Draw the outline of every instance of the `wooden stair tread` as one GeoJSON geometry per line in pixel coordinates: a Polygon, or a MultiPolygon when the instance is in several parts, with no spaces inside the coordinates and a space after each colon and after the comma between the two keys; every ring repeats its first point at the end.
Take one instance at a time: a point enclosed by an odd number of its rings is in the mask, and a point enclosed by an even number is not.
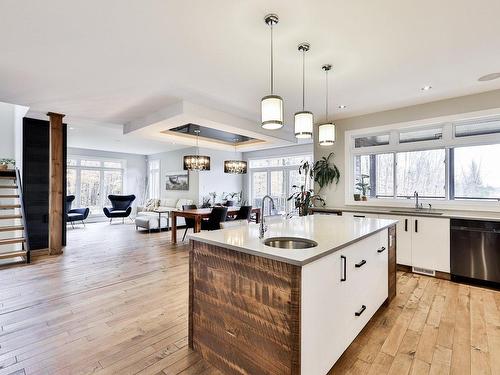
{"type": "Polygon", "coordinates": [[[0,189],[16,189],[19,187],[16,185],[0,185],[0,189]]]}
{"type": "Polygon", "coordinates": [[[26,241],[24,237],[18,237],[16,238],[0,239],[0,245],[14,244],[19,243],[23,243],[26,241]]]}
{"type": "Polygon", "coordinates": [[[16,180],[16,177],[12,176],[10,176],[0,175],[0,179],[9,180],[16,180]]]}
{"type": "Polygon", "coordinates": [[[22,219],[22,215],[18,214],[14,215],[0,215],[0,220],[4,220],[17,219],[22,219]]]}
{"type": "Polygon", "coordinates": [[[21,208],[21,205],[19,204],[14,204],[12,205],[0,205],[0,209],[8,209],[21,208]]]}
{"type": "Polygon", "coordinates": [[[0,259],[4,259],[18,257],[22,257],[27,256],[27,251],[23,251],[25,250],[21,251],[4,252],[0,252],[0,259]]]}
{"type": "Polygon", "coordinates": [[[19,198],[19,195],[15,194],[8,194],[4,195],[0,195],[0,198],[19,198]]]}
{"type": "Polygon", "coordinates": [[[16,225],[14,226],[0,226],[0,232],[13,231],[24,230],[24,226],[22,225],[16,225]]]}

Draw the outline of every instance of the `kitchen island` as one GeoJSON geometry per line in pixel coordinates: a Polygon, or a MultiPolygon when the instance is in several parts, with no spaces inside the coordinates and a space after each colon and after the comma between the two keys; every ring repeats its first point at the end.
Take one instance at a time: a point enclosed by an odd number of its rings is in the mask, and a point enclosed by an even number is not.
{"type": "Polygon", "coordinates": [[[326,374],[379,308],[396,295],[396,248],[395,227],[396,221],[364,218],[351,218],[323,215],[314,215],[271,222],[265,236],[269,244],[280,245],[293,243],[289,239],[298,238],[307,241],[297,243],[309,248],[283,248],[268,246],[260,238],[257,224],[191,235],[189,278],[189,346],[200,353],[206,360],[227,374],[298,374],[317,375],[326,374]]]}

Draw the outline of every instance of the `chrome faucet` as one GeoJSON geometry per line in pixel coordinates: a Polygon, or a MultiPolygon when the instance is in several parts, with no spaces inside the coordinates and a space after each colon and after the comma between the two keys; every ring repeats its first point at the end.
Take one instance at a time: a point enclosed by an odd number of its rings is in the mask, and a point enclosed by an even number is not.
{"type": "Polygon", "coordinates": [[[417,191],[414,192],[414,197],[416,201],[415,205],[415,209],[421,209],[423,208],[422,204],[419,204],[419,195],[417,191]]]}
{"type": "Polygon", "coordinates": [[[275,208],[274,200],[268,195],[267,195],[263,197],[261,204],[261,220],[259,230],[259,238],[262,239],[264,238],[264,235],[267,230],[267,225],[265,225],[265,218],[264,211],[265,203],[266,199],[269,199],[271,204],[271,209],[274,210],[275,208]]]}

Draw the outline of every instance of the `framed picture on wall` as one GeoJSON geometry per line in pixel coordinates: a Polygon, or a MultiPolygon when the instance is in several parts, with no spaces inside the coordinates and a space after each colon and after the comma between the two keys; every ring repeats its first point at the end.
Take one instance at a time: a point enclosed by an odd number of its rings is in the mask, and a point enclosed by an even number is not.
{"type": "Polygon", "coordinates": [[[181,172],[171,172],[166,174],[166,190],[189,190],[189,175],[188,171],[183,171],[181,172]]]}

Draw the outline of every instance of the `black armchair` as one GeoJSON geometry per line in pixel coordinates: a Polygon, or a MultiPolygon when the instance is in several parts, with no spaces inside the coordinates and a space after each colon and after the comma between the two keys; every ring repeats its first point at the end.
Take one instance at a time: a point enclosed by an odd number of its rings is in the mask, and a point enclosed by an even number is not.
{"type": "Polygon", "coordinates": [[[103,211],[106,217],[110,218],[110,224],[113,218],[122,218],[122,221],[124,221],[124,218],[129,217],[132,209],[131,205],[136,198],[136,195],[107,195],[112,205],[111,209],[104,206],[103,211]]]}
{"type": "Polygon", "coordinates": [[[74,229],[74,222],[77,221],[81,221],[84,226],[85,226],[84,219],[85,221],[88,216],[90,211],[89,208],[82,208],[72,209],[72,204],[75,199],[75,195],[70,195],[66,197],[66,221],[70,223],[74,229]]]}
{"type": "Polygon", "coordinates": [[[228,208],[226,207],[214,207],[211,212],[209,218],[206,220],[202,220],[201,225],[201,229],[204,230],[216,230],[220,229],[220,223],[226,221],[228,208]]]}

